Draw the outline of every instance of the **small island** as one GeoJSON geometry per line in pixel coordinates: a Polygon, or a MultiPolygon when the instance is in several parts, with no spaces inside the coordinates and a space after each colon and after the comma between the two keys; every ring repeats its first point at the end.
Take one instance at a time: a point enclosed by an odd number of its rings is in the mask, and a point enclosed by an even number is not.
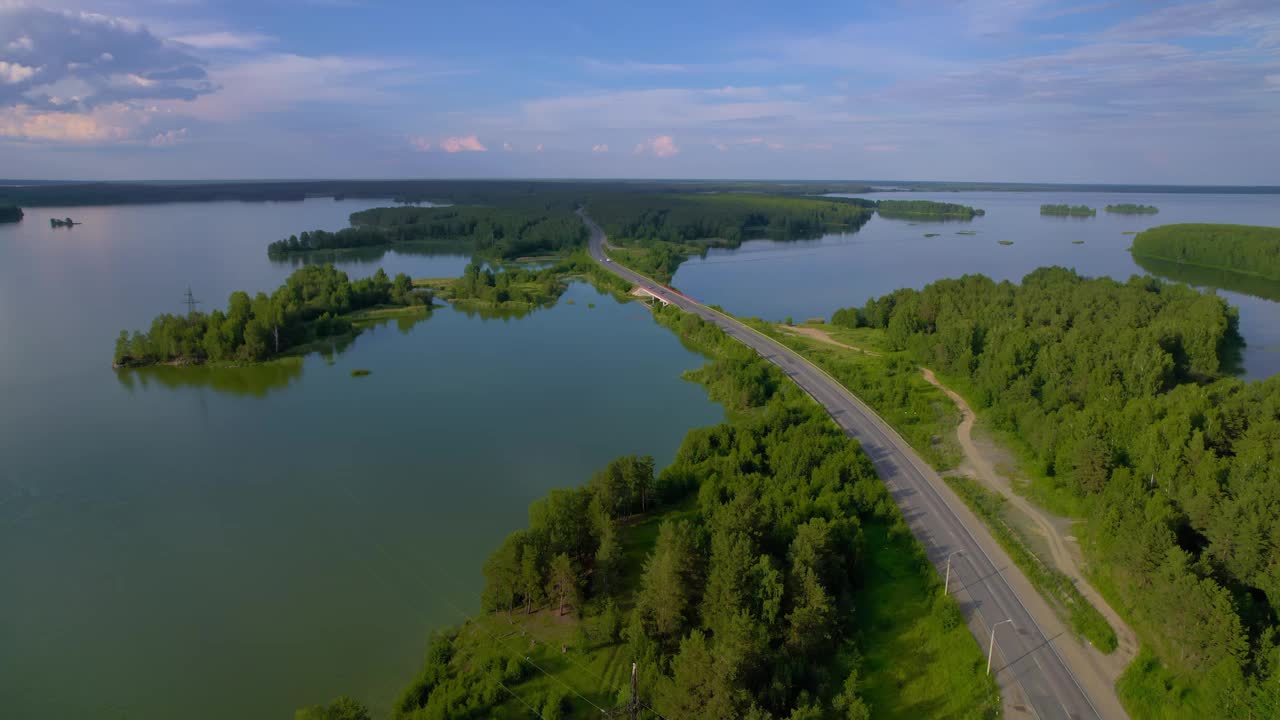
{"type": "Polygon", "coordinates": [[[968,220],[974,217],[985,215],[985,210],[957,204],[920,200],[881,200],[876,203],[876,209],[882,217],[895,218],[931,218],[968,220]]]}
{"type": "Polygon", "coordinates": [[[73,221],[70,217],[61,219],[57,218],[51,218],[50,221],[51,227],[55,228],[64,227],[70,227],[81,224],[81,223],[73,221]]]}
{"type": "Polygon", "coordinates": [[[1280,228],[1244,225],[1188,223],[1158,226],[1137,234],[1130,250],[1135,257],[1152,258],[1181,264],[1234,272],[1280,282],[1280,228]]]}
{"type": "Polygon", "coordinates": [[[0,223],[20,222],[24,216],[23,208],[10,204],[0,204],[0,223]]]}
{"type": "Polygon", "coordinates": [[[1046,204],[1040,206],[1040,214],[1052,216],[1089,217],[1096,216],[1096,209],[1083,205],[1072,206],[1067,204],[1046,204]]]}
{"type": "Polygon", "coordinates": [[[372,277],[354,281],[331,265],[308,265],[296,271],[270,296],[260,292],[254,297],[240,290],[231,294],[227,309],[208,313],[192,312],[186,315],[164,314],[157,316],[146,333],[122,331],[116,341],[112,365],[117,369],[161,364],[188,366],[208,363],[239,364],[262,362],[317,340],[356,332],[364,315],[386,316],[385,309],[431,307],[433,295],[429,290],[415,288],[410,278],[401,272],[392,281],[381,268],[372,277]]]}
{"type": "Polygon", "coordinates": [[[1131,215],[1150,214],[1156,214],[1159,212],[1158,207],[1147,205],[1125,203],[1123,204],[1109,205],[1105,206],[1106,213],[1131,215]]]}

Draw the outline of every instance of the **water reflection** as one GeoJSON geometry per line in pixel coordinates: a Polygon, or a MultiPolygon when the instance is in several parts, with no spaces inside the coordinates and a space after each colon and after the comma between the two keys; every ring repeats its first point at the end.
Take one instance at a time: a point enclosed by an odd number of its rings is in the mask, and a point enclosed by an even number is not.
{"type": "Polygon", "coordinates": [[[178,367],[164,365],[116,370],[118,382],[131,392],[155,386],[172,390],[187,388],[207,388],[219,392],[245,396],[266,397],[271,391],[281,389],[301,378],[303,369],[303,357],[289,357],[266,363],[242,367],[210,367],[206,366],[178,367]]]}
{"type": "MultiPolygon", "coordinates": [[[[209,389],[219,393],[262,398],[274,391],[283,389],[302,377],[305,356],[317,355],[327,364],[332,364],[337,357],[352,346],[360,334],[347,334],[320,339],[297,349],[295,354],[258,364],[238,367],[210,366],[183,366],[161,365],[115,370],[119,384],[131,392],[153,386],[170,390],[197,388],[209,389]]],[[[400,334],[407,334],[419,323],[431,316],[424,308],[424,312],[359,321],[362,332],[394,323],[400,334]]]]}
{"type": "Polygon", "coordinates": [[[471,255],[474,250],[474,244],[464,241],[434,242],[406,242],[383,246],[312,251],[281,256],[273,256],[268,259],[275,265],[296,268],[308,265],[327,264],[341,264],[345,266],[367,266],[380,263],[389,252],[405,256],[425,257],[471,255]]]}
{"type": "Polygon", "coordinates": [[[1274,301],[1280,301],[1280,283],[1268,279],[1226,270],[1183,264],[1162,259],[1133,255],[1135,261],[1144,271],[1172,281],[1184,283],[1197,287],[1220,289],[1274,301]]]}

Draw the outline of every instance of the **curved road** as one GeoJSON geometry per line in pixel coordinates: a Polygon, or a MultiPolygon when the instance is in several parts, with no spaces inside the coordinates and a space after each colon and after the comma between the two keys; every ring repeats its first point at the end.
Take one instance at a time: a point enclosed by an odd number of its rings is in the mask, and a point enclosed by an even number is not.
{"type": "MultiPolygon", "coordinates": [[[[1005,578],[1007,573],[1025,589],[1031,587],[993,543],[978,522],[959,502],[939,478],[891,428],[839,383],[790,349],[741,323],[610,260],[605,252],[605,233],[583,213],[583,219],[590,229],[589,252],[594,260],[609,271],[667,301],[714,324],[770,361],[821,404],[846,433],[859,441],[898,504],[914,535],[922,542],[939,571],[950,555],[950,587],[985,654],[995,627],[994,653],[991,666],[1001,687],[1007,717],[1038,718],[1044,720],[1125,717],[1110,687],[1093,688],[1105,709],[1105,715],[1097,709],[1053,643],[1061,631],[1060,626],[1047,636],[1036,618],[1046,621],[1053,616],[1038,595],[1027,600],[1033,605],[1034,616],[1005,578]],[[952,504],[944,500],[943,492],[950,496],[952,504]]],[[[1064,645],[1076,643],[1068,636],[1064,645]]]]}

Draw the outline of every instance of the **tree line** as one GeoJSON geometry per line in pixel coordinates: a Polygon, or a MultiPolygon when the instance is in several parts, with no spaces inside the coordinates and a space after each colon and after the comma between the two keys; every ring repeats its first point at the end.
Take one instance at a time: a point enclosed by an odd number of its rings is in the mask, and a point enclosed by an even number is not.
{"type": "Polygon", "coordinates": [[[350,217],[351,227],[334,232],[320,230],[305,232],[268,244],[268,255],[278,257],[299,252],[384,246],[400,243],[435,243],[469,241],[477,253],[500,258],[511,258],[537,253],[547,253],[585,244],[587,232],[581,221],[571,211],[521,207],[468,207],[464,206],[426,207],[411,206],[378,208],[352,213],[350,217]]]}
{"type": "Polygon", "coordinates": [[[1251,383],[1223,375],[1237,344],[1236,310],[1214,295],[1140,276],[1127,282],[1087,278],[1062,268],[1041,268],[1016,284],[975,276],[935,282],[920,290],[899,290],[833,316],[836,324],[882,328],[892,346],[926,365],[959,379],[991,425],[1016,437],[1033,463],[1034,473],[1051,494],[1071,496],[1089,520],[1083,543],[1099,583],[1130,618],[1148,650],[1121,680],[1122,697],[1165,717],[1274,717],[1280,707],[1280,624],[1280,377],[1251,383]]]}
{"type": "Polygon", "coordinates": [[[956,219],[971,219],[976,216],[985,215],[985,210],[957,204],[922,200],[880,200],[875,204],[878,211],[883,217],[910,217],[956,219]]]}
{"type": "Polygon", "coordinates": [[[24,213],[21,207],[11,204],[0,204],[0,223],[17,222],[23,220],[24,213]]]}
{"type": "Polygon", "coordinates": [[[636,269],[668,282],[679,264],[690,255],[705,252],[710,246],[737,247],[742,241],[756,236],[786,240],[818,237],[830,230],[855,231],[865,224],[872,214],[867,201],[845,198],[820,198],[730,193],[684,194],[607,193],[590,196],[587,211],[609,234],[611,242],[635,250],[627,259],[636,269]]]}
{"type": "MultiPolygon", "coordinates": [[[[485,563],[484,607],[487,612],[518,615],[533,612],[595,614],[606,636],[600,642],[625,647],[624,657],[639,664],[645,701],[662,716],[688,718],[839,718],[851,720],[871,717],[861,686],[855,606],[864,583],[889,580],[866,577],[863,525],[870,522],[889,525],[901,536],[910,536],[868,458],[815,404],[771,365],[709,323],[673,308],[656,309],[656,318],[715,359],[692,376],[734,411],[735,421],[689,432],[671,465],[656,475],[652,458],[627,456],[614,460],[579,488],[554,490],[531,507],[529,528],[512,533],[485,563]],[[651,550],[638,565],[626,553],[622,536],[638,517],[676,507],[683,509],[662,522],[651,550]]],[[[494,706],[507,700],[496,683],[515,685],[526,675],[521,666],[496,658],[459,657],[454,630],[432,642],[425,668],[396,703],[396,719],[490,717],[494,706]]],[[[918,545],[910,569],[937,578],[918,545]]],[[[938,606],[959,618],[953,602],[943,596],[938,606]]],[[[562,707],[556,699],[550,716],[560,717],[562,707]]],[[[992,690],[987,713],[998,703],[992,690]]]]}
{"type": "Polygon", "coordinates": [[[1066,216],[1087,217],[1096,216],[1096,209],[1083,205],[1072,206],[1067,204],[1043,204],[1040,207],[1040,215],[1066,216]]]}
{"type": "Polygon", "coordinates": [[[1120,204],[1110,205],[1105,206],[1106,213],[1121,214],[1157,214],[1159,211],[1157,207],[1148,205],[1125,203],[1120,204]]]}
{"type": "Polygon", "coordinates": [[[1226,224],[1189,224],[1160,225],[1135,235],[1131,251],[1135,256],[1156,258],[1186,264],[1234,271],[1280,281],[1280,228],[1226,224]]]}
{"type": "Polygon", "coordinates": [[[210,313],[193,312],[187,315],[161,314],[154,319],[148,331],[122,331],[116,341],[113,362],[119,368],[163,363],[196,364],[207,362],[255,362],[265,360],[311,340],[350,333],[353,329],[348,313],[379,306],[431,305],[431,293],[415,289],[409,277],[402,273],[391,280],[381,268],[370,277],[353,281],[331,265],[308,265],[296,271],[271,295],[260,292],[252,297],[243,290],[231,293],[226,310],[215,310],[210,313]]]}

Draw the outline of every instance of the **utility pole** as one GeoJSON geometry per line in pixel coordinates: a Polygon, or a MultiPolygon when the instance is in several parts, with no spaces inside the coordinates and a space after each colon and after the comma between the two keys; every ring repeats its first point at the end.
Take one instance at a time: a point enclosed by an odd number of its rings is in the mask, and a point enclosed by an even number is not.
{"type": "Polygon", "coordinates": [[[996,628],[1000,625],[1006,623],[1013,623],[1012,619],[1006,619],[1006,620],[998,622],[992,626],[991,631],[988,655],[987,671],[987,675],[990,675],[992,660],[994,649],[994,641],[996,628]]]}
{"type": "Polygon", "coordinates": [[[195,306],[201,302],[201,301],[195,299],[189,285],[185,294],[184,304],[186,304],[188,308],[188,317],[194,315],[195,311],[195,306]]]}
{"type": "Polygon", "coordinates": [[[638,680],[637,663],[633,662],[632,666],[631,683],[631,698],[629,706],[631,720],[637,720],[639,715],[638,680]]]}
{"type": "Polygon", "coordinates": [[[944,594],[949,594],[949,576],[951,560],[954,555],[964,553],[963,549],[954,551],[947,556],[946,561],[946,571],[944,585],[944,594]]]}

